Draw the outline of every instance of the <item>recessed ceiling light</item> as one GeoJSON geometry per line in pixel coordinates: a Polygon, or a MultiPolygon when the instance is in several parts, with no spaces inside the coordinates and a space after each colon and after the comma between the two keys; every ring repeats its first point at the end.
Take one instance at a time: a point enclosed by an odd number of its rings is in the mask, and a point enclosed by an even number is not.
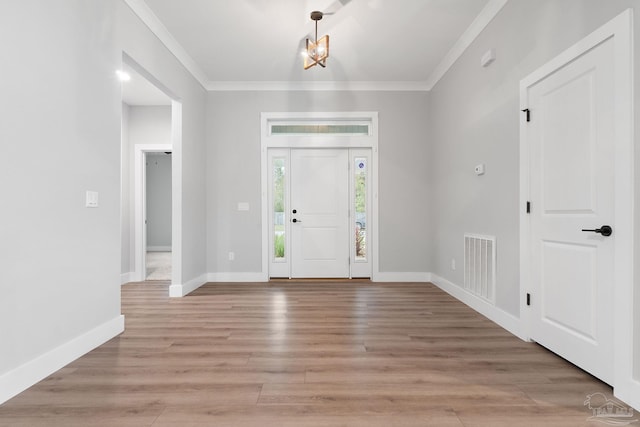
{"type": "Polygon", "coordinates": [[[121,70],[117,70],[116,73],[117,77],[118,75],[119,80],[123,82],[132,80],[131,79],[131,75],[130,74],[126,72],[121,70]]]}

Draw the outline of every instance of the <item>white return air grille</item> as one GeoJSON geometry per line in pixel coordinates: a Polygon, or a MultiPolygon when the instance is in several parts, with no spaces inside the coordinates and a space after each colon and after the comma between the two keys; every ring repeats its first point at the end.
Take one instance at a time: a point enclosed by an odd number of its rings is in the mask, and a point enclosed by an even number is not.
{"type": "Polygon", "coordinates": [[[466,290],[492,303],[495,303],[495,281],[496,259],[496,238],[493,236],[485,236],[470,234],[464,234],[465,245],[464,264],[465,264],[464,277],[464,286],[466,290]]]}

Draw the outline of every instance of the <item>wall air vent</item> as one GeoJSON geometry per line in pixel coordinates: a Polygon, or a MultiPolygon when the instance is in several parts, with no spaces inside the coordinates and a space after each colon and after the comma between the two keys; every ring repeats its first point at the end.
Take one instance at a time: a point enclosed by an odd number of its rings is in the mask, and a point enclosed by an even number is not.
{"type": "Polygon", "coordinates": [[[496,240],[495,236],[484,236],[464,233],[464,260],[465,264],[464,273],[464,288],[473,294],[480,297],[493,304],[495,303],[495,282],[496,260],[496,240]]]}

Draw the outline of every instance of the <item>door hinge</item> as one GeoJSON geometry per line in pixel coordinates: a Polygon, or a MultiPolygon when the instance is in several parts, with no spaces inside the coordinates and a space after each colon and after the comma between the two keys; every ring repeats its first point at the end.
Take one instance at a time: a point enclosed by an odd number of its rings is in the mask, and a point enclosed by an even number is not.
{"type": "Polygon", "coordinates": [[[526,305],[529,306],[531,305],[531,297],[530,293],[527,293],[526,296],[526,305]]]}
{"type": "Polygon", "coordinates": [[[527,113],[526,114],[526,121],[529,122],[530,122],[530,110],[527,108],[520,111],[527,113]]]}
{"type": "Polygon", "coordinates": [[[529,214],[530,214],[531,210],[531,205],[530,201],[527,201],[526,204],[526,213],[529,214]]]}

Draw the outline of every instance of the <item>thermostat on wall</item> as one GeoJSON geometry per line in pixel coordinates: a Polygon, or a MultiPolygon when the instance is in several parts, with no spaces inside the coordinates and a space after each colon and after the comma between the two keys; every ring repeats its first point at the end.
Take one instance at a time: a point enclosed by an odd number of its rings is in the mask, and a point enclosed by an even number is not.
{"type": "Polygon", "coordinates": [[[475,170],[476,175],[483,175],[485,172],[485,165],[483,164],[479,164],[477,165],[476,165],[474,170],[475,170]]]}

